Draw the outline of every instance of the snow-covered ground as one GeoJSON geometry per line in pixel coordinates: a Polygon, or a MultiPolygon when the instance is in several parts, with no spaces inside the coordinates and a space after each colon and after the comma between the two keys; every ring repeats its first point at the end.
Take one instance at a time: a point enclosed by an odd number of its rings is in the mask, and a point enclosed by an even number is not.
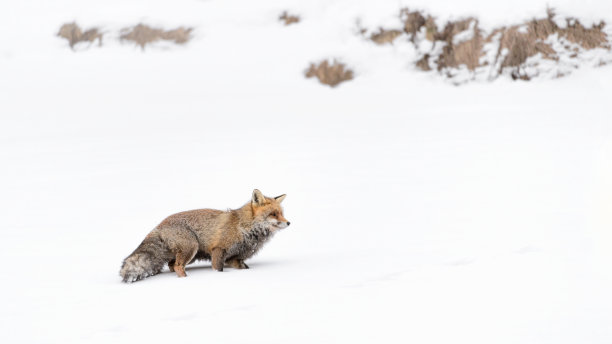
{"type": "Polygon", "coordinates": [[[611,109],[612,67],[582,68],[565,78],[524,82],[505,80],[456,87],[431,74],[416,71],[407,45],[378,47],[355,34],[356,19],[372,28],[395,19],[400,7],[421,8],[442,16],[478,15],[484,28],[543,14],[547,4],[587,21],[612,20],[611,1],[353,1],[262,1],[59,0],[55,1],[5,1],[0,4],[0,204],[3,273],[0,285],[0,343],[134,343],[138,342],[277,343],[612,343],[612,113],[611,109]],[[188,266],[186,280],[168,272],[131,285],[120,283],[119,264],[157,223],[173,212],[197,208],[236,208],[247,202],[254,187],[271,196],[286,193],[285,215],[293,224],[274,238],[249,264],[252,269],[215,272],[204,262],[188,266]],[[142,22],[167,28],[194,26],[194,39],[186,45],[140,48],[117,41],[119,29],[142,22]],[[337,57],[355,69],[355,79],[332,89],[302,75],[310,62],[337,57]],[[67,42],[54,36],[61,24],[75,20],[84,28],[99,26],[106,34],[103,46],[69,50],[67,42]],[[285,27],[276,18],[284,9],[302,16],[301,23],[285,27]]]}

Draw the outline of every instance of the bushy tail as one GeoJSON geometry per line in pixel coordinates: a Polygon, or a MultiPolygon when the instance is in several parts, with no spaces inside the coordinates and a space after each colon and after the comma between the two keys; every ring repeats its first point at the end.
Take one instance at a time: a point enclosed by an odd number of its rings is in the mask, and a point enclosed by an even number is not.
{"type": "Polygon", "coordinates": [[[124,259],[120,272],[120,276],[123,278],[123,282],[130,283],[137,281],[156,274],[160,273],[167,261],[164,257],[167,250],[160,238],[156,237],[151,238],[147,237],[130,256],[124,259]]]}

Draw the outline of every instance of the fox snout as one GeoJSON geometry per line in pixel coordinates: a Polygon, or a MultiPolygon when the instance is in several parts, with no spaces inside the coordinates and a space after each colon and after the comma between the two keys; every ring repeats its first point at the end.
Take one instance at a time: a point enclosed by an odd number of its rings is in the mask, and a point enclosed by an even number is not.
{"type": "Polygon", "coordinates": [[[289,226],[290,224],[290,222],[286,219],[283,217],[278,216],[280,217],[278,218],[273,218],[269,217],[267,221],[274,227],[278,229],[283,229],[289,226]]]}

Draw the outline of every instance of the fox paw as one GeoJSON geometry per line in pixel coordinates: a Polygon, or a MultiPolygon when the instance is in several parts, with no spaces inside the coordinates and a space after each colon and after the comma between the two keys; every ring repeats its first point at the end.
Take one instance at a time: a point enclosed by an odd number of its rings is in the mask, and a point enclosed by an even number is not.
{"type": "Polygon", "coordinates": [[[248,265],[243,262],[245,261],[239,260],[232,260],[228,262],[227,261],[227,266],[228,266],[235,269],[249,269],[248,265]]]}

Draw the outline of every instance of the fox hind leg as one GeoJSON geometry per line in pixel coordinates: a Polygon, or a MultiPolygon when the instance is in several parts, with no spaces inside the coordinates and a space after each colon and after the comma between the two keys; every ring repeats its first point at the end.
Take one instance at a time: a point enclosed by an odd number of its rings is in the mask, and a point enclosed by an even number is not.
{"type": "Polygon", "coordinates": [[[183,228],[169,227],[159,228],[159,236],[167,246],[170,254],[166,259],[170,271],[174,271],[179,277],[186,277],[184,266],[191,261],[198,251],[199,243],[196,234],[190,230],[183,228]]]}
{"type": "Polygon", "coordinates": [[[172,266],[171,267],[169,261],[169,268],[176,273],[178,277],[185,277],[187,276],[184,269],[187,263],[191,262],[197,251],[197,247],[193,249],[188,251],[181,251],[177,252],[176,257],[172,266]]]}

